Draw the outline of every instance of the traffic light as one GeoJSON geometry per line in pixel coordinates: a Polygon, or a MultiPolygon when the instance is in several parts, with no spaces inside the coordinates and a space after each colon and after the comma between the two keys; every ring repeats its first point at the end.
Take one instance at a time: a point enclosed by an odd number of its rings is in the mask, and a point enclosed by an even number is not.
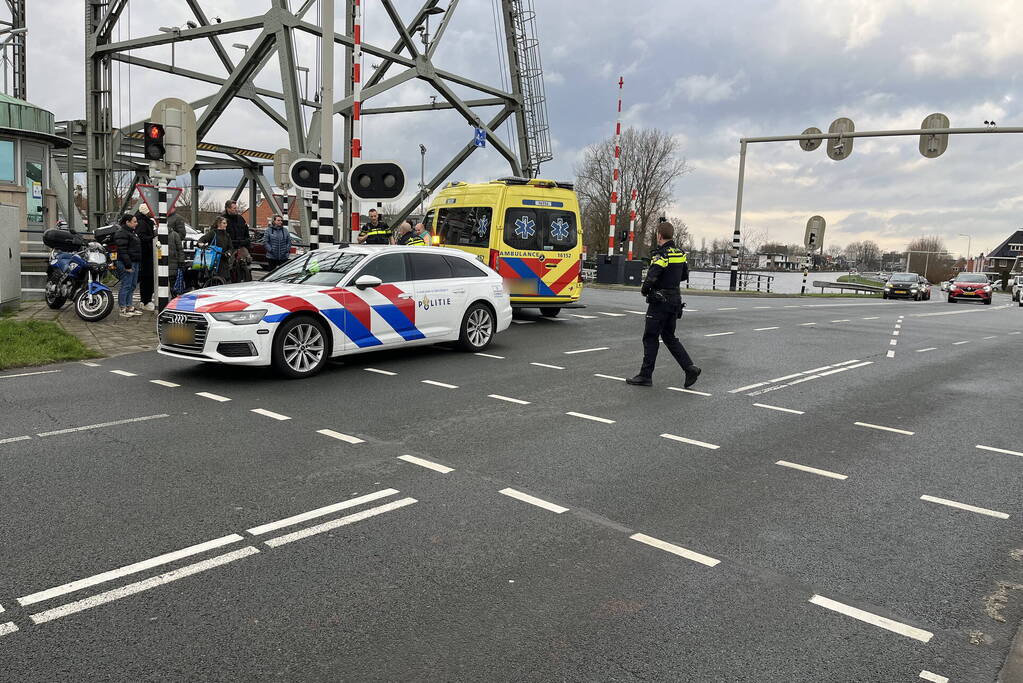
{"type": "Polygon", "coordinates": [[[349,187],[354,196],[360,199],[374,199],[379,200],[394,199],[402,193],[405,183],[405,172],[399,164],[392,162],[364,162],[354,167],[348,175],[349,187]]]}
{"type": "Polygon", "coordinates": [[[291,163],[289,173],[292,182],[298,187],[306,189],[318,189],[319,185],[319,181],[320,163],[319,159],[300,159],[291,163]]]}
{"type": "Polygon", "coordinates": [[[144,154],[147,159],[153,161],[159,161],[164,159],[166,153],[164,141],[165,135],[165,129],[163,125],[158,123],[146,122],[144,129],[144,154]]]}

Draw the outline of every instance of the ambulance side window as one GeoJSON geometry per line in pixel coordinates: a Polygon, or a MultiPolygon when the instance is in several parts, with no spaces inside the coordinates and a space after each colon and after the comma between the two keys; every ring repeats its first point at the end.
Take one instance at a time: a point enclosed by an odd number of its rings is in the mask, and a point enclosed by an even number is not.
{"type": "Polygon", "coordinates": [[[575,213],[568,211],[550,209],[538,211],[542,221],[543,249],[551,249],[559,251],[565,251],[573,249],[577,242],[577,230],[575,213]]]}
{"type": "Polygon", "coordinates": [[[434,233],[434,224],[433,226],[436,210],[432,208],[427,211],[423,220],[424,225],[429,232],[434,233]]]}
{"type": "Polygon", "coordinates": [[[507,209],[504,224],[504,242],[513,249],[520,250],[539,250],[541,242],[541,234],[543,227],[537,211],[531,208],[520,207],[507,209]]]}
{"type": "Polygon", "coordinates": [[[442,244],[483,248],[489,247],[490,237],[490,228],[492,220],[492,209],[488,207],[458,207],[456,208],[444,208],[439,211],[439,218],[437,232],[442,244]]]}

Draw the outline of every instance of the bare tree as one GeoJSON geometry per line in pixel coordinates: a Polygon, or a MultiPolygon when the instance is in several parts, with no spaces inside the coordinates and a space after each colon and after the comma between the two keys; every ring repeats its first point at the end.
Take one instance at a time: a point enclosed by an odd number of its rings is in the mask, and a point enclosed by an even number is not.
{"type": "MultiPolygon", "coordinates": [[[[628,229],[630,193],[634,187],[637,191],[636,248],[641,254],[653,246],[656,224],[671,202],[675,181],[692,170],[681,153],[678,140],[664,130],[627,128],[622,134],[620,141],[620,179],[616,218],[616,224],[619,231],[628,229]]],[[[583,159],[576,167],[576,191],[579,197],[583,222],[584,241],[590,253],[600,253],[606,251],[610,210],[610,197],[613,173],[613,139],[607,139],[589,146],[585,151],[583,159]]],[[[616,235],[616,246],[620,238],[616,235]]]]}
{"type": "Polygon", "coordinates": [[[875,242],[868,240],[860,242],[854,242],[847,245],[845,252],[846,258],[855,264],[860,270],[873,270],[880,267],[881,256],[882,252],[879,246],[875,242]]]}
{"type": "Polygon", "coordinates": [[[907,246],[908,270],[919,273],[932,282],[937,282],[947,279],[953,274],[953,257],[948,253],[944,242],[939,236],[923,236],[910,241],[907,246]]]}

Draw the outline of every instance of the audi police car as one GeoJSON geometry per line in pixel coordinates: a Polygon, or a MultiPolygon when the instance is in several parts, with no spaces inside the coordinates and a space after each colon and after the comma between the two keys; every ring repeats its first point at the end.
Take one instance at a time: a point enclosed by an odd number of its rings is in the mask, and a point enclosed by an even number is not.
{"type": "Polygon", "coordinates": [[[470,255],[441,247],[344,246],[313,251],[293,260],[269,274],[263,281],[218,286],[191,292],[173,299],[158,318],[159,353],[187,360],[257,366],[271,365],[287,377],[308,377],[320,371],[329,358],[394,347],[456,341],[465,350],[477,352],[487,348],[496,333],[509,328],[513,310],[501,276],[470,255]]]}

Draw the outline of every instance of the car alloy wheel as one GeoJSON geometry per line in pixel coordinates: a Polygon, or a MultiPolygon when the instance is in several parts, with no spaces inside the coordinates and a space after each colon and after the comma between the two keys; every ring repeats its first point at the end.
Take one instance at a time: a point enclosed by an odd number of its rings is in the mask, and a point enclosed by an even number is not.
{"type": "Polygon", "coordinates": [[[471,312],[468,318],[466,328],[467,336],[472,344],[477,347],[485,346],[489,342],[493,332],[493,322],[489,312],[483,308],[478,308],[471,312]]]}
{"type": "Polygon", "coordinates": [[[307,374],[319,365],[325,352],[325,347],[323,335],[317,325],[304,322],[293,327],[287,332],[283,342],[282,350],[283,359],[287,366],[295,372],[301,374],[307,374]]]}

